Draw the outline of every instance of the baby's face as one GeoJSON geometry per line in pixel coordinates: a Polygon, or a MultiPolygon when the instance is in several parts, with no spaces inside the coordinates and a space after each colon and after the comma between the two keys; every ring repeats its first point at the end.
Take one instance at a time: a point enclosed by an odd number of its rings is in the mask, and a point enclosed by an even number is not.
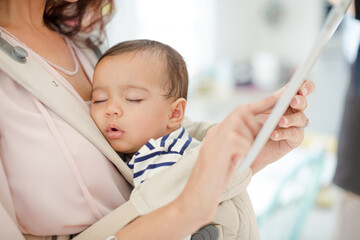
{"type": "Polygon", "coordinates": [[[168,123],[171,112],[171,106],[172,100],[165,97],[165,92],[163,87],[164,67],[162,63],[147,53],[126,53],[118,56],[112,56],[104,58],[97,66],[94,73],[93,88],[91,108],[91,115],[98,127],[114,149],[119,152],[126,153],[135,153],[152,138],[156,139],[171,132],[168,127],[168,123]]]}

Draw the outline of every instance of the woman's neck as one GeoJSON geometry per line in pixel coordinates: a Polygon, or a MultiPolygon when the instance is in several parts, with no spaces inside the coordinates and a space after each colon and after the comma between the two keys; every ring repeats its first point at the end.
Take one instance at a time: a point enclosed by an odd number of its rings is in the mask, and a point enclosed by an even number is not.
{"type": "Polygon", "coordinates": [[[46,27],[43,20],[43,16],[45,7],[46,0],[0,0],[0,26],[7,28],[28,28],[40,30],[46,27]]]}

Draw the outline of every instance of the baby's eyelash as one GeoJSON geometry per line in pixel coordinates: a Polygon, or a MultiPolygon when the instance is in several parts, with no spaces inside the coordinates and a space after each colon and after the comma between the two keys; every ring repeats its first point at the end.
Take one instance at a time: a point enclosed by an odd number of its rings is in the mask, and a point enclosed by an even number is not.
{"type": "Polygon", "coordinates": [[[102,103],[100,102],[105,102],[107,100],[96,100],[98,101],[93,101],[93,104],[102,103]]]}
{"type": "Polygon", "coordinates": [[[126,100],[132,103],[139,103],[144,99],[128,99],[126,100]]]}

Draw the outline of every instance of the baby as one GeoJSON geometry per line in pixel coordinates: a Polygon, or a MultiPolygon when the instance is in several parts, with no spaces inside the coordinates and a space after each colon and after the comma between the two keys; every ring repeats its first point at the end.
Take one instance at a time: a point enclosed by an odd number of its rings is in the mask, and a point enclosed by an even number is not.
{"type": "Polygon", "coordinates": [[[100,59],[95,70],[92,96],[91,115],[98,127],[114,149],[125,157],[128,161],[128,166],[133,170],[135,187],[158,172],[173,164],[183,155],[184,151],[200,143],[190,137],[185,129],[181,126],[184,116],[188,85],[188,74],[185,62],[180,54],[169,46],[155,41],[145,40],[135,40],[120,43],[108,50],[100,59]]]}
{"type": "MultiPolygon", "coordinates": [[[[149,178],[180,160],[184,152],[198,145],[199,141],[191,138],[185,128],[181,126],[184,116],[186,104],[188,84],[188,74],[185,62],[180,54],[175,50],[167,45],[152,40],[135,40],[120,43],[111,48],[100,58],[95,70],[94,76],[91,109],[91,115],[98,127],[114,149],[126,160],[128,165],[133,170],[134,186],[138,186],[149,178]]],[[[242,230],[240,226],[239,217],[242,213],[238,206],[237,202],[242,202],[241,198],[234,197],[219,204],[218,212],[224,220],[218,225],[221,235],[230,239],[240,239],[239,234],[242,230]]],[[[205,229],[209,232],[214,230],[205,229]]]]}

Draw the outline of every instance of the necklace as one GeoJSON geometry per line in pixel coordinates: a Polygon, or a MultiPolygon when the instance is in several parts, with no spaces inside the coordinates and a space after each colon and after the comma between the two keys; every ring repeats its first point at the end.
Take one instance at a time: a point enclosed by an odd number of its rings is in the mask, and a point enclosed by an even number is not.
{"type": "Polygon", "coordinates": [[[65,69],[58,65],[52,62],[39,54],[32,49],[23,42],[21,41],[7,30],[4,28],[0,26],[0,30],[6,33],[15,40],[31,50],[34,54],[38,56],[43,60],[54,68],[62,72],[67,75],[72,76],[73,76],[78,73],[79,68],[79,64],[72,46],[70,45],[69,41],[65,36],[64,39],[71,53],[73,60],[75,64],[75,69],[74,71],[70,71],[65,69]]]}

